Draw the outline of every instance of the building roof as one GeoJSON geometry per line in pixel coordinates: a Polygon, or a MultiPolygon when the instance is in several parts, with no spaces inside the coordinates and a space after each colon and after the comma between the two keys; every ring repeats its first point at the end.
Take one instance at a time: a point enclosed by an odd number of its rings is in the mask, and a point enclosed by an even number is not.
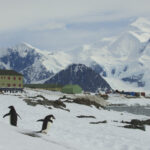
{"type": "Polygon", "coordinates": [[[10,75],[23,76],[23,75],[13,70],[0,70],[0,75],[10,75]]]}

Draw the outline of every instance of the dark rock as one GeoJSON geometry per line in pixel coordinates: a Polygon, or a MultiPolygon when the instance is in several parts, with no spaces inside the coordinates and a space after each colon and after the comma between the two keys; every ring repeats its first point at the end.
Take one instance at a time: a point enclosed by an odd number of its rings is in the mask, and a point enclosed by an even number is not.
{"type": "Polygon", "coordinates": [[[94,116],[89,116],[81,115],[76,117],[81,118],[92,118],[96,119],[96,117],[94,116]]]}
{"type": "Polygon", "coordinates": [[[122,78],[123,81],[133,83],[137,83],[138,87],[144,87],[145,86],[145,82],[143,81],[142,81],[144,74],[143,72],[143,74],[135,75],[128,77],[122,78]]]}
{"type": "Polygon", "coordinates": [[[104,68],[100,65],[95,62],[92,62],[91,64],[91,68],[97,73],[98,73],[102,76],[106,77],[107,75],[106,71],[104,71],[104,68]]]}
{"type": "Polygon", "coordinates": [[[121,123],[125,123],[130,125],[128,125],[122,126],[126,128],[139,129],[145,131],[145,126],[143,125],[150,125],[150,119],[146,120],[143,120],[133,119],[130,121],[121,121],[121,123]]]}
{"type": "Polygon", "coordinates": [[[98,124],[103,123],[107,123],[107,121],[105,119],[104,121],[92,122],[89,123],[92,124],[98,124]]]}
{"type": "Polygon", "coordinates": [[[145,131],[145,126],[143,125],[136,125],[133,124],[129,125],[122,126],[125,128],[135,129],[139,129],[145,131]]]}
{"type": "Polygon", "coordinates": [[[150,119],[146,120],[143,120],[133,119],[129,122],[130,121],[121,121],[121,123],[125,123],[135,125],[150,125],[150,119]]]}

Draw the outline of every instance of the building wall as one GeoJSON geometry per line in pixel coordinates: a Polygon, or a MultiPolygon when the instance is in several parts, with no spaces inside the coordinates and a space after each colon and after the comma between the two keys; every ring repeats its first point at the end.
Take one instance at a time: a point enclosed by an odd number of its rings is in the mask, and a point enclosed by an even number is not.
{"type": "Polygon", "coordinates": [[[8,76],[10,75],[0,75],[0,88],[23,88],[23,76],[20,76],[16,75],[18,76],[12,75],[8,76]]]}
{"type": "Polygon", "coordinates": [[[62,89],[63,94],[64,93],[71,94],[73,93],[73,89],[72,88],[68,88],[66,87],[62,89]]]}
{"type": "Polygon", "coordinates": [[[81,93],[82,91],[82,89],[77,85],[67,85],[63,87],[62,90],[63,93],[74,94],[81,93]]]}
{"type": "Polygon", "coordinates": [[[73,89],[73,93],[81,93],[82,91],[82,90],[79,86],[75,86],[73,89]]]}

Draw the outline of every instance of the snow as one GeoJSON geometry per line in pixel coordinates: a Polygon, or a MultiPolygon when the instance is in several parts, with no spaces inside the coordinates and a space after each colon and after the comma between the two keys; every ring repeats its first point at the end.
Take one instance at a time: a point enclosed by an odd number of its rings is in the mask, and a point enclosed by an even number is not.
{"type": "MultiPolygon", "coordinates": [[[[30,45],[30,44],[23,42],[23,43],[16,45],[13,49],[18,51],[20,55],[20,56],[25,57],[29,51],[33,50],[33,52],[41,56],[38,58],[40,63],[43,65],[44,65],[45,68],[51,72],[54,72],[55,73],[66,67],[69,63],[70,65],[70,56],[69,56],[65,53],[60,51],[60,52],[53,53],[45,50],[41,50],[30,45]]],[[[35,61],[34,66],[36,65],[36,69],[39,65],[39,64],[35,63],[39,61],[35,61]]]]}
{"type": "Polygon", "coordinates": [[[46,53],[44,54],[42,60],[42,64],[48,69],[46,70],[51,70],[49,71],[56,73],[68,66],[72,61],[71,62],[71,57],[67,54],[63,52],[59,51],[61,52],[56,52],[55,54],[51,55],[47,55],[46,53]]]}
{"type": "Polygon", "coordinates": [[[150,37],[150,33],[145,33],[141,32],[141,33],[133,31],[129,31],[130,33],[138,39],[141,40],[139,41],[143,43],[148,41],[150,37]]]}
{"type": "Polygon", "coordinates": [[[115,94],[111,96],[112,97],[108,99],[108,102],[111,104],[123,104],[129,106],[150,106],[150,99],[148,98],[143,98],[145,97],[141,98],[127,98],[123,95],[117,94],[115,96],[115,94]]]}
{"type": "MultiPolygon", "coordinates": [[[[21,57],[26,57],[28,53],[29,52],[33,50],[34,50],[34,46],[33,48],[30,44],[23,42],[20,44],[15,45],[12,49],[14,49],[12,50],[18,52],[21,57]]],[[[10,47],[10,49],[11,49],[11,48],[10,47]]]]}
{"type": "Polygon", "coordinates": [[[134,55],[135,53],[136,55],[139,50],[141,45],[140,44],[139,40],[134,37],[134,36],[127,32],[128,33],[124,33],[112,44],[111,44],[109,48],[113,54],[114,55],[118,57],[127,56],[132,55],[133,50],[134,51],[134,55]]]}
{"type": "Polygon", "coordinates": [[[136,27],[141,30],[141,31],[150,33],[150,21],[147,19],[143,17],[138,18],[135,22],[134,21],[131,25],[136,27]]]}
{"type": "MultiPolygon", "coordinates": [[[[29,44],[25,42],[21,42],[23,43],[18,44],[11,48],[5,49],[1,49],[0,51],[1,57],[6,56],[4,55],[9,55],[9,51],[12,50],[14,52],[18,52],[20,57],[24,58],[25,57],[30,53],[31,55],[31,52],[34,56],[31,57],[36,57],[36,59],[33,65],[37,68],[39,67],[39,63],[44,66],[47,70],[51,72],[56,73],[61,70],[63,69],[70,64],[71,64],[71,57],[67,53],[60,51],[58,51],[54,53],[51,52],[46,50],[41,50],[37,48],[36,48],[29,44]]],[[[10,69],[10,68],[7,63],[2,66],[7,65],[8,67],[6,68],[10,69]]]]}
{"type": "MultiPolygon", "coordinates": [[[[94,106],[92,107],[76,104],[66,103],[68,109],[70,109],[70,112],[55,108],[49,109],[44,106],[38,105],[34,107],[27,104],[22,100],[28,96],[35,96],[41,94],[51,100],[54,100],[62,96],[63,94],[59,92],[54,92],[41,90],[37,90],[26,89],[26,92],[21,94],[17,93],[7,93],[3,95],[0,95],[0,112],[2,116],[9,111],[7,106],[13,105],[15,106],[17,113],[21,116],[22,120],[20,118],[18,121],[18,127],[13,127],[9,125],[8,117],[1,119],[0,124],[0,149],[7,150],[13,149],[20,150],[28,150],[33,149],[39,150],[43,149],[46,150],[50,149],[57,150],[90,150],[92,149],[97,150],[101,149],[106,150],[143,150],[149,150],[150,128],[149,126],[146,126],[146,131],[127,129],[120,127],[124,124],[113,122],[113,120],[117,120],[119,121],[123,120],[127,121],[133,119],[148,119],[148,117],[140,115],[135,115],[128,113],[122,113],[113,111],[103,110],[96,109],[94,106]],[[49,135],[41,135],[41,137],[31,137],[23,134],[20,132],[27,132],[40,131],[42,123],[35,121],[42,118],[49,114],[53,114],[56,119],[52,125],[48,134],[49,135]],[[90,118],[77,118],[78,115],[92,115],[96,117],[96,119],[90,118]],[[89,124],[89,122],[98,121],[102,121],[107,120],[107,124],[89,124]]],[[[116,99],[112,97],[113,101],[116,99]]],[[[121,96],[119,100],[122,100],[121,96]]]]}
{"type": "Polygon", "coordinates": [[[120,80],[115,78],[111,78],[105,77],[104,79],[111,85],[112,89],[117,90],[123,91],[121,90],[128,91],[133,91],[133,88],[135,92],[138,92],[143,91],[143,88],[139,88],[138,86],[137,89],[135,83],[131,84],[132,83],[126,83],[120,80]]]}
{"type": "Polygon", "coordinates": [[[141,17],[139,18],[132,23],[131,26],[135,27],[135,30],[129,32],[131,33],[138,39],[142,42],[147,42],[149,40],[150,36],[150,21],[148,19],[141,17]]]}

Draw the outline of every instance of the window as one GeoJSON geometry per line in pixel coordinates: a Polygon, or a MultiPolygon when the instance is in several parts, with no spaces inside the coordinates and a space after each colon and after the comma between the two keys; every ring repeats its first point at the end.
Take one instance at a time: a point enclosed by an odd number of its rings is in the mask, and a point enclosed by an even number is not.
{"type": "Polygon", "coordinates": [[[21,87],[21,84],[19,84],[19,87],[21,87]]]}
{"type": "Polygon", "coordinates": [[[16,84],[13,84],[14,87],[16,87],[16,84]]]}
{"type": "Polygon", "coordinates": [[[16,77],[14,77],[14,80],[16,80],[16,77]]]}
{"type": "Polygon", "coordinates": [[[10,87],[10,84],[8,82],[7,86],[10,87]]]}
{"type": "Polygon", "coordinates": [[[17,78],[20,80],[21,80],[21,77],[17,78]]]}
{"type": "Polygon", "coordinates": [[[8,80],[10,80],[10,77],[8,77],[8,80]]]}

